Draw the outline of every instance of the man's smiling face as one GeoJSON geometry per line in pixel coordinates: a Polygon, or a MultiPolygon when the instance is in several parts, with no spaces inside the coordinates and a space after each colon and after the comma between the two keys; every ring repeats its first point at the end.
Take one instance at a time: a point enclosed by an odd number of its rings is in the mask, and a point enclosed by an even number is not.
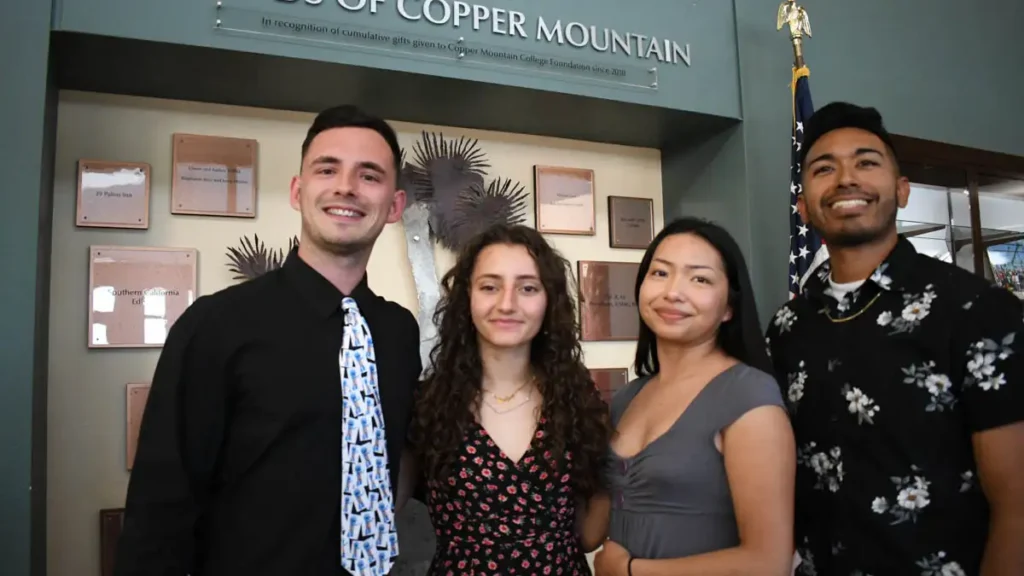
{"type": "Polygon", "coordinates": [[[899,175],[899,169],[891,152],[880,138],[871,132],[857,128],[841,128],[829,132],[818,139],[808,151],[802,171],[802,193],[798,200],[798,209],[805,222],[809,222],[831,246],[854,246],[877,241],[896,232],[897,209],[906,207],[910,189],[908,179],[899,175]]]}
{"type": "Polygon", "coordinates": [[[302,242],[309,242],[325,252],[342,255],[352,255],[370,248],[386,224],[396,222],[401,218],[406,202],[405,192],[396,187],[395,158],[385,139],[374,130],[360,127],[345,127],[326,130],[313,139],[302,161],[301,174],[293,180],[291,190],[291,206],[301,212],[303,236],[302,242]]]}

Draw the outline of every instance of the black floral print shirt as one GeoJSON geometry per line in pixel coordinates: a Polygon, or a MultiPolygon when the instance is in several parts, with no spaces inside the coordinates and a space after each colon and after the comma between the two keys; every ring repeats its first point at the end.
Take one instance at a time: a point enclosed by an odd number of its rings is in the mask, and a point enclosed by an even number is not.
{"type": "Polygon", "coordinates": [[[988,504],[977,481],[970,434],[1024,419],[1024,307],[1013,294],[950,264],[917,253],[910,241],[901,236],[894,251],[859,288],[836,299],[829,282],[830,269],[827,261],[808,280],[803,292],[778,310],[767,329],[768,347],[789,409],[797,440],[796,544],[803,561],[795,573],[805,575],[977,576],[987,538],[988,504]]]}

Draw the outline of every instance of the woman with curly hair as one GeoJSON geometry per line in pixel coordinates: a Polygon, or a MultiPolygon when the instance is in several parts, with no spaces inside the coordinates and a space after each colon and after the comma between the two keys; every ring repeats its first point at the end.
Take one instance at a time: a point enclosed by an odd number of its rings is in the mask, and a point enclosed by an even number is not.
{"type": "Polygon", "coordinates": [[[438,539],[430,575],[554,574],[573,575],[590,574],[578,527],[586,506],[581,504],[598,492],[609,441],[609,413],[581,358],[569,264],[533,229],[523,226],[495,226],[477,236],[461,251],[456,264],[442,279],[442,295],[435,314],[439,340],[431,354],[431,364],[420,390],[410,433],[423,479],[426,503],[438,539]]]}

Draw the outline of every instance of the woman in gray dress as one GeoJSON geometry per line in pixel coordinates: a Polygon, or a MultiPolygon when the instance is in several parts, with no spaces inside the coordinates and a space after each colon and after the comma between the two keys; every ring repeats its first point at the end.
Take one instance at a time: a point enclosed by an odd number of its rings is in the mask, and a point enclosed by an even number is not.
{"type": "Polygon", "coordinates": [[[649,246],[640,265],[635,292],[641,320],[635,366],[638,377],[614,396],[611,408],[615,432],[611,441],[607,477],[608,493],[594,498],[582,531],[586,546],[607,537],[595,559],[596,576],[790,575],[794,551],[792,539],[795,444],[779,387],[773,378],[744,259],[734,240],[723,228],[702,220],[689,218],[670,222],[649,246]]]}

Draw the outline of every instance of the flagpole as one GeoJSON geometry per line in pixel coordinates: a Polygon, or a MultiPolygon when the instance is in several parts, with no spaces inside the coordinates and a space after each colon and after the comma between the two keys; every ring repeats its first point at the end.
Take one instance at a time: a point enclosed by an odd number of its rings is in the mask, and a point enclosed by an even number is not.
{"type": "Polygon", "coordinates": [[[802,191],[800,158],[803,144],[803,124],[813,114],[814,109],[809,86],[809,70],[805,63],[803,50],[804,38],[812,36],[808,12],[794,0],[783,0],[779,6],[777,16],[777,31],[787,26],[793,50],[793,63],[791,86],[792,124],[791,145],[789,223],[790,246],[789,261],[789,292],[791,298],[799,294],[810,273],[827,259],[828,251],[818,233],[801,218],[798,209],[798,202],[802,191]]]}
{"type": "Polygon", "coordinates": [[[803,52],[803,36],[812,37],[808,14],[802,6],[797,5],[795,0],[784,0],[779,7],[777,19],[777,30],[781,30],[783,26],[788,24],[791,41],[794,53],[794,69],[801,69],[805,67],[803,52]]]}

